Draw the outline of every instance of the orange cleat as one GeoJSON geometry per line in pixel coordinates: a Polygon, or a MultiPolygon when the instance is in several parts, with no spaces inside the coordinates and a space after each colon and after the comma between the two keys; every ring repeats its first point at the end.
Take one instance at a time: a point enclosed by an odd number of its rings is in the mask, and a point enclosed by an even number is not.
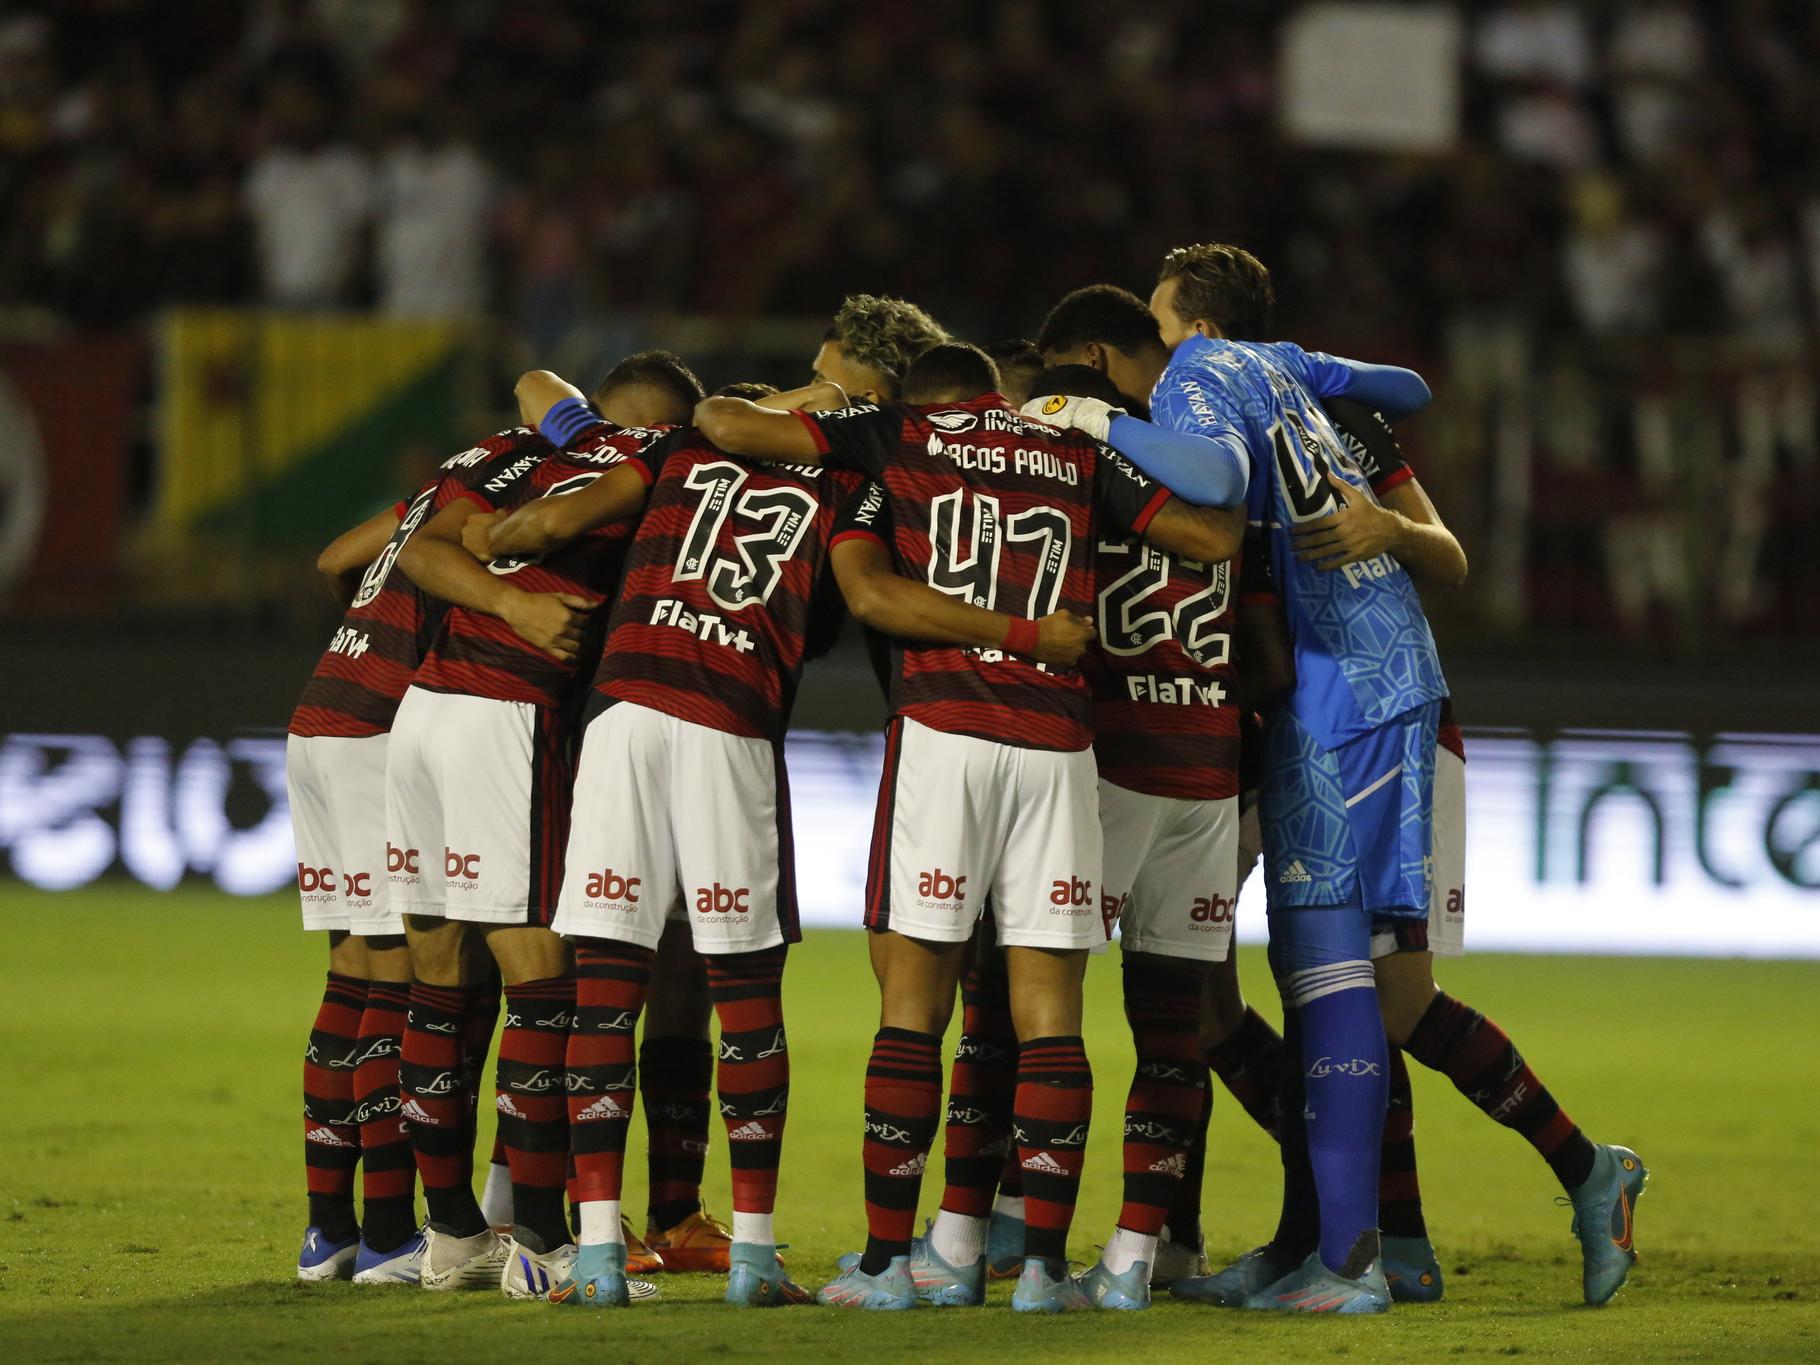
{"type": "Polygon", "coordinates": [[[637,1236],[628,1219],[622,1216],[622,1230],[627,1252],[625,1273],[630,1276],[640,1276],[675,1268],[665,1257],[637,1236]]]}
{"type": "Polygon", "coordinates": [[[647,1227],[646,1240],[651,1250],[661,1257],[664,1268],[672,1271],[726,1273],[730,1267],[729,1249],[732,1243],[732,1234],[728,1227],[704,1211],[698,1210],[671,1228],[662,1230],[647,1227]]]}

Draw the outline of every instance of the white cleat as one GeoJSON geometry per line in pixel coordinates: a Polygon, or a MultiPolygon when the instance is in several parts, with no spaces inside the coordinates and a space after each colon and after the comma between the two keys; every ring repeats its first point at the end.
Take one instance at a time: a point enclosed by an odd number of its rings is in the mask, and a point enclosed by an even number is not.
{"type": "Polygon", "coordinates": [[[566,1278],[577,1254],[577,1246],[571,1242],[546,1253],[536,1252],[513,1237],[507,1237],[506,1242],[507,1257],[500,1277],[500,1287],[506,1298],[526,1300],[546,1298],[550,1290],[566,1278]]]}
{"type": "Polygon", "coordinates": [[[421,1269],[421,1287],[433,1291],[492,1288],[500,1284],[508,1256],[507,1243],[490,1229],[462,1239],[431,1225],[425,1229],[425,1245],[421,1269]]]}

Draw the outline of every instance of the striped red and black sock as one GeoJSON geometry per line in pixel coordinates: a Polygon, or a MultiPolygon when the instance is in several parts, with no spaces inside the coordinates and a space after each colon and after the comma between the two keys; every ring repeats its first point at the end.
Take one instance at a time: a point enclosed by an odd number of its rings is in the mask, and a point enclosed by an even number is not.
{"type": "Polygon", "coordinates": [[[370,1249],[380,1252],[395,1250],[411,1237],[417,1225],[414,1210],[416,1171],[408,1130],[401,1117],[400,1063],[410,992],[408,983],[370,982],[360,1026],[360,1052],[355,1078],[360,1120],[362,1213],[362,1237],[370,1249]]]}
{"type": "Polygon", "coordinates": [[[1081,1037],[1072,1035],[1031,1039],[1022,1043],[1013,1118],[1022,1170],[1026,1217],[1026,1255],[1044,1258],[1054,1275],[1066,1272],[1066,1240],[1076,1204],[1092,1107],[1092,1075],[1081,1037]]]}
{"type": "Polygon", "coordinates": [[[596,940],[577,944],[576,1008],[567,1046],[568,1110],[574,1175],[573,1196],[577,1202],[619,1201],[622,1193],[624,1156],[635,1102],[636,1068],[635,1029],[649,992],[653,951],[635,945],[596,940]]]}
{"type": "Polygon", "coordinates": [[[1205,1101],[1208,1069],[1202,1057],[1199,1036],[1200,975],[1191,965],[1130,954],[1123,959],[1124,1007],[1136,1049],[1136,1064],[1125,1111],[1123,1145],[1123,1200],[1117,1226],[1147,1236],[1159,1235],[1185,1170],[1205,1101]]]}
{"type": "Polygon", "coordinates": [[[640,1098],[646,1121],[649,1188],[648,1220],[653,1228],[666,1229],[673,1227],[701,1208],[701,1186],[709,1139],[714,1048],[707,1040],[693,1037],[645,1037],[638,1054],[640,1098]]]}
{"type": "Polygon", "coordinates": [[[1194,1139],[1187,1153],[1182,1178],[1178,1183],[1164,1224],[1170,1240],[1178,1245],[1199,1246],[1203,1240],[1201,1217],[1207,1141],[1214,1102],[1211,1072],[1202,1061],[1203,1089],[1201,1111],[1196,1121],[1194,1139]]]}
{"type": "Polygon", "coordinates": [[[563,1201],[568,1166],[569,1144],[565,1059],[575,1006],[576,982],[567,976],[530,981],[505,987],[507,1014],[500,1040],[495,1092],[498,1126],[512,1181],[515,1224],[536,1236],[545,1248],[560,1246],[568,1240],[563,1201]]]}
{"type": "Polygon", "coordinates": [[[908,1254],[922,1179],[939,1121],[941,1104],[940,1038],[935,1035],[888,1027],[878,1030],[866,1073],[863,1157],[868,1239],[860,1268],[867,1274],[881,1273],[895,1256],[908,1254]]]}
{"type": "Polygon", "coordinates": [[[306,1176],[310,1220],[330,1241],[341,1241],[358,1233],[353,1200],[355,1173],[361,1154],[355,1082],[361,1020],[368,982],[330,970],[326,978],[323,996],[308,1039],[303,1071],[303,1100],[306,1176]]]}
{"type": "Polygon", "coordinates": [[[1419,1186],[1413,1128],[1413,1096],[1403,1050],[1393,1047],[1389,1053],[1387,1108],[1380,1157],[1379,1228],[1384,1236],[1418,1238],[1427,1236],[1419,1186]]]}
{"type": "Polygon", "coordinates": [[[401,1113],[406,1122],[430,1221],[460,1237],[476,1235],[487,1227],[472,1190],[473,1100],[464,1064],[463,1027],[473,1010],[473,992],[461,988],[433,986],[416,980],[410,988],[408,1013],[400,1066],[401,1113]]]}
{"type": "Polygon", "coordinates": [[[1275,1140],[1280,1140],[1278,1092],[1284,1062],[1283,1039],[1255,1009],[1248,1008],[1243,1020],[1230,1036],[1208,1051],[1205,1060],[1252,1120],[1275,1140]]]}
{"type": "Polygon", "coordinates": [[[788,950],[780,945],[754,953],[707,956],[706,965],[711,999],[721,1027],[716,1087],[729,1141],[733,1209],[737,1213],[771,1213],[774,1209],[790,1082],[789,1058],[780,987],[788,950]]]}
{"type": "Polygon", "coordinates": [[[1504,1032],[1494,1022],[1445,993],[1438,992],[1404,1045],[1404,1050],[1422,1064],[1447,1076],[1463,1094],[1495,1121],[1520,1133],[1535,1147],[1567,1190],[1574,1190],[1591,1175],[1597,1149],[1554,1100],[1504,1032]]]}
{"type": "Polygon", "coordinates": [[[1011,1152],[1011,1114],[1016,1086],[1018,1045],[1010,1009],[1008,989],[1003,973],[969,968],[962,982],[963,1026],[952,1061],[944,1136],[945,1188],[941,1207],[948,1212],[977,1217],[989,1216],[1006,1158],[1011,1152]]]}

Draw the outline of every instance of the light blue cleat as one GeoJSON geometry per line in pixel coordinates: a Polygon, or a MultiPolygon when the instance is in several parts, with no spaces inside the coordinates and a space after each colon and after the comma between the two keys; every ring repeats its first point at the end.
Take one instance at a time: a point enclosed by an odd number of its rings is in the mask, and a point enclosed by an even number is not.
{"type": "Polygon", "coordinates": [[[329,1240],[317,1225],[306,1229],[297,1264],[297,1279],[303,1282],[321,1282],[351,1278],[360,1246],[358,1235],[338,1241],[329,1240]]]}
{"type": "Polygon", "coordinates": [[[861,1269],[857,1260],[817,1293],[816,1301],[826,1306],[850,1307],[873,1311],[901,1311],[913,1308],[917,1301],[915,1286],[910,1274],[908,1255],[893,1257],[887,1268],[876,1275],[868,1275],[861,1269]]]}
{"type": "Polygon", "coordinates": [[[1243,1307],[1251,1295],[1273,1284],[1295,1269],[1299,1263],[1295,1259],[1267,1244],[1253,1249],[1219,1271],[1209,1275],[1194,1276],[1178,1280],[1170,1285],[1170,1295],[1184,1300],[1234,1308],[1243,1307]]]}
{"type": "Polygon", "coordinates": [[[1392,1298],[1395,1302],[1434,1303],[1443,1299],[1442,1273],[1430,1241],[1427,1237],[1386,1237],[1382,1238],[1382,1264],[1392,1298]]]}
{"type": "Polygon", "coordinates": [[[985,1243],[985,1257],[989,1276],[994,1279],[1007,1279],[1017,1277],[1021,1272],[1024,1262],[1026,1227],[1025,1220],[996,1210],[990,1214],[985,1243]]]}
{"type": "Polygon", "coordinates": [[[952,1266],[934,1249],[929,1235],[913,1240],[908,1268],[918,1297],[923,1302],[939,1307],[961,1307],[978,1306],[983,1304],[987,1262],[984,1256],[965,1269],[952,1266]]]}
{"type": "Polygon", "coordinates": [[[1248,1309],[1310,1313],[1373,1314],[1389,1311],[1392,1301],[1383,1267],[1378,1232],[1373,1228],[1360,1234],[1339,1273],[1326,1267],[1317,1252],[1311,1253],[1302,1266],[1270,1286],[1249,1296],[1243,1305],[1248,1309]]]}
{"type": "Polygon", "coordinates": [[[581,1244],[566,1275],[548,1295],[551,1304],[595,1308],[628,1307],[632,1298],[625,1270],[627,1253],[625,1243],[581,1244]]]}
{"type": "Polygon", "coordinates": [[[730,1265],[724,1301],[735,1306],[766,1308],[808,1303],[810,1298],[807,1292],[784,1274],[775,1246],[733,1241],[729,1249],[730,1265]]]}
{"type": "Polygon", "coordinates": [[[1109,1310],[1143,1310],[1150,1307],[1150,1266],[1144,1262],[1136,1262],[1124,1272],[1114,1273],[1101,1261],[1076,1278],[1076,1282],[1094,1308],[1109,1310]]]}
{"type": "Polygon", "coordinates": [[[1649,1173],[1635,1152],[1622,1146],[1599,1145],[1592,1174],[1570,1197],[1575,1212],[1572,1231],[1581,1243],[1583,1259],[1583,1293],[1586,1304],[1597,1306],[1607,1303],[1624,1283],[1637,1256],[1634,1244],[1635,1205],[1647,1182],[1649,1173]]]}
{"type": "Polygon", "coordinates": [[[1027,1257],[1012,1298],[1012,1310],[1022,1313],[1046,1313],[1053,1314],[1090,1310],[1093,1306],[1079,1285],[1064,1272],[1059,1277],[1052,1274],[1044,1260],[1039,1257],[1027,1257]]]}
{"type": "Polygon", "coordinates": [[[353,1283],[361,1285],[380,1285],[391,1284],[416,1285],[420,1283],[423,1256],[427,1245],[423,1232],[419,1230],[397,1248],[386,1252],[375,1251],[362,1242],[353,1268],[353,1283]]]}

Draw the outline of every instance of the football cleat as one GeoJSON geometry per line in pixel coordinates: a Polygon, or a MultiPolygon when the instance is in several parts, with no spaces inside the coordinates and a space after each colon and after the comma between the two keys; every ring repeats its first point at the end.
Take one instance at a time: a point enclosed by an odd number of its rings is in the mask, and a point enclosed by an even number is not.
{"type": "Polygon", "coordinates": [[[1143,1261],[1136,1262],[1124,1272],[1114,1273],[1101,1261],[1076,1278],[1076,1283],[1094,1308],[1110,1310],[1145,1310],[1151,1305],[1150,1287],[1151,1283],[1150,1268],[1143,1261]]]}
{"type": "Polygon", "coordinates": [[[933,1247],[926,1229],[924,1236],[913,1240],[908,1269],[919,1300],[937,1307],[957,1307],[978,1306],[983,1303],[987,1264],[983,1255],[969,1267],[959,1268],[946,1261],[933,1247]]]}
{"type": "Polygon", "coordinates": [[[893,1257],[886,1269],[875,1275],[866,1274],[856,1262],[816,1293],[816,1301],[825,1306],[853,1307],[873,1311],[902,1311],[915,1307],[917,1300],[915,1286],[910,1274],[908,1256],[893,1257]]]}
{"type": "Polygon", "coordinates": [[[987,1231],[985,1250],[988,1274],[992,1279],[1011,1279],[1020,1276],[1023,1267],[1026,1229],[1025,1220],[995,1210],[990,1215],[987,1231]]]}
{"type": "Polygon", "coordinates": [[[1389,1311],[1392,1302],[1382,1263],[1379,1233],[1369,1228],[1360,1234],[1340,1272],[1330,1270],[1321,1260],[1318,1252],[1311,1253],[1298,1269],[1245,1299],[1245,1309],[1311,1313],[1372,1314],[1389,1311]]]}
{"type": "Polygon", "coordinates": [[[1591,1176],[1570,1197],[1574,1213],[1572,1231],[1581,1243],[1583,1259],[1583,1293],[1586,1304],[1597,1306],[1607,1303],[1624,1283],[1637,1256],[1634,1244],[1635,1206],[1647,1183],[1649,1172],[1635,1152],[1622,1146],[1600,1145],[1591,1176]]]}
{"type": "Polygon", "coordinates": [[[332,1241],[325,1236],[320,1227],[312,1226],[306,1229],[297,1264],[297,1280],[308,1283],[330,1281],[350,1278],[353,1274],[360,1245],[358,1236],[339,1241],[332,1241]]]}
{"type": "Polygon", "coordinates": [[[431,1291],[491,1288],[498,1285],[506,1263],[508,1244],[489,1228],[469,1237],[458,1237],[432,1223],[424,1228],[425,1244],[421,1261],[420,1286],[431,1291]]]}
{"type": "Polygon", "coordinates": [[[633,1301],[631,1283],[626,1275],[627,1247],[620,1243],[585,1244],[578,1247],[566,1274],[548,1294],[549,1301],[554,1304],[596,1308],[625,1307],[633,1301]]]}
{"type": "Polygon", "coordinates": [[[1089,1310],[1094,1307],[1079,1285],[1065,1273],[1059,1276],[1052,1274],[1046,1262],[1041,1257],[1026,1257],[1011,1303],[1014,1312],[1051,1314],[1089,1310]]]}
{"type": "Polygon", "coordinates": [[[1443,1297],[1442,1272],[1428,1237],[1382,1237],[1382,1262],[1392,1299],[1398,1302],[1427,1303],[1439,1302],[1443,1297]]]}
{"type": "Polygon", "coordinates": [[[642,1276],[677,1267],[671,1265],[667,1258],[653,1249],[633,1231],[630,1221],[622,1215],[621,1222],[622,1234],[627,1251],[626,1271],[628,1275],[642,1276]]]}
{"type": "Polygon", "coordinates": [[[507,1259],[500,1278],[500,1289],[507,1298],[525,1300],[546,1298],[555,1286],[566,1280],[577,1253],[576,1245],[569,1243],[547,1252],[537,1251],[537,1240],[516,1227],[506,1240],[507,1259]]]}
{"type": "Polygon", "coordinates": [[[1150,1288],[1166,1288],[1180,1280],[1208,1276],[1210,1269],[1204,1250],[1204,1242],[1180,1243],[1171,1241],[1166,1227],[1160,1234],[1150,1275],[1150,1288]]]}
{"type": "Polygon", "coordinates": [[[420,1230],[395,1249],[383,1252],[374,1251],[362,1242],[354,1267],[353,1282],[359,1285],[420,1284],[423,1256],[426,1244],[424,1232],[420,1230]]]}
{"type": "Polygon", "coordinates": [[[1243,1307],[1250,1296],[1274,1283],[1295,1269],[1299,1261],[1268,1244],[1249,1251],[1218,1272],[1174,1281],[1170,1287],[1170,1295],[1185,1300],[1235,1308],[1243,1307]]]}
{"type": "MultiPolygon", "coordinates": [[[[704,1211],[699,1210],[667,1230],[648,1227],[642,1248],[648,1245],[647,1254],[654,1254],[659,1264],[650,1268],[682,1272],[710,1272],[727,1273],[730,1269],[730,1250],[733,1241],[731,1232],[724,1224],[704,1211]]],[[[629,1248],[633,1241],[628,1226],[627,1237],[629,1248]]]]}
{"type": "Polygon", "coordinates": [[[724,1300],[737,1306],[765,1308],[810,1303],[809,1293],[787,1277],[774,1247],[736,1241],[729,1249],[730,1266],[724,1300]]]}

